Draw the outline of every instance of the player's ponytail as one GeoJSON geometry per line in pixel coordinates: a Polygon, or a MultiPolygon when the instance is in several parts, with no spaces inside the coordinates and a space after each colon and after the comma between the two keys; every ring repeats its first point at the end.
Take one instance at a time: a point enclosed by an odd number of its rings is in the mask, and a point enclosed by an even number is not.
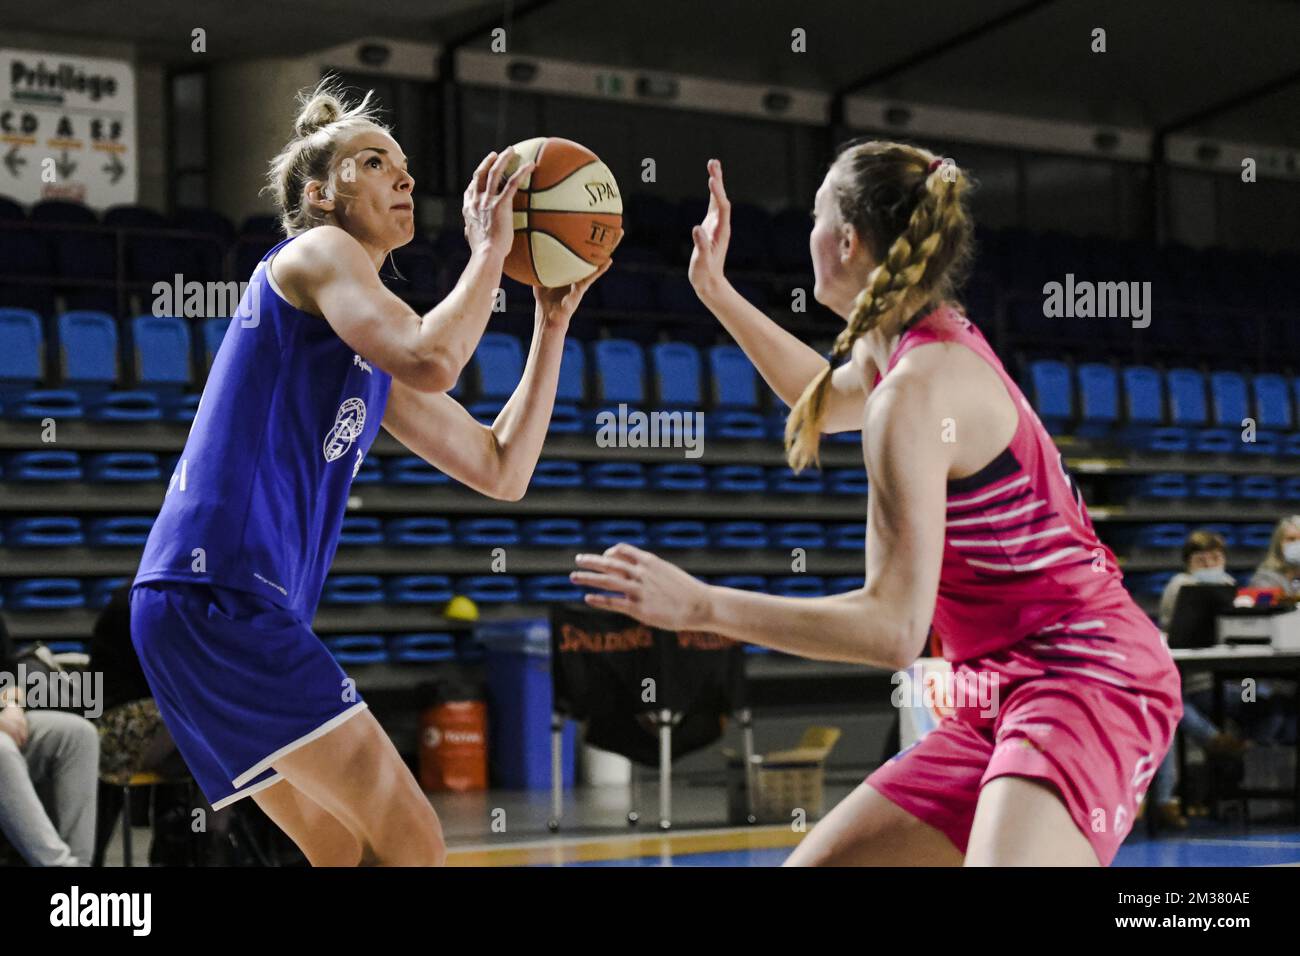
{"type": "Polygon", "coordinates": [[[334,188],[335,159],[338,143],[366,127],[388,132],[388,128],[379,122],[368,91],[358,104],[349,104],[341,85],[335,78],[327,76],[313,89],[301,91],[298,96],[299,112],[294,123],[294,136],[271,162],[265,192],[271,192],[279,211],[281,225],[287,236],[297,235],[323,221],[322,213],[306,202],[306,185],[313,180],[328,183],[334,188]]]}
{"type": "Polygon", "coordinates": [[[855,340],[878,327],[888,340],[920,309],[947,300],[961,279],[973,249],[973,225],[963,199],[971,183],[962,170],[922,149],[903,144],[872,141],[853,145],[840,152],[833,165],[833,193],[841,219],[853,225],[877,263],[856,299],[845,329],[836,337],[828,366],[809,384],[792,409],[786,423],[785,444],[788,464],[795,472],[819,463],[818,450],[833,369],[850,353],[855,340]]]}

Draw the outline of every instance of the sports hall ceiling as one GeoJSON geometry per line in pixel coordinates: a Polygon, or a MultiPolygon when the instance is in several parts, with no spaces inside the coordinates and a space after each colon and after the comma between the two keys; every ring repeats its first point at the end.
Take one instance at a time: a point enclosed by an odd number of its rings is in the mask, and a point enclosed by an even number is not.
{"type": "Polygon", "coordinates": [[[206,0],[62,0],[56,3],[8,3],[0,14],[0,46],[8,29],[70,34],[135,43],[139,58],[183,65],[198,59],[189,50],[189,32],[198,25],[208,30],[208,56],[217,59],[305,53],[360,37],[381,36],[486,48],[486,33],[511,11],[510,51],[592,62],[836,91],[846,90],[939,105],[995,110],[1033,116],[1182,131],[1243,141],[1300,146],[1300,2],[1296,0],[725,0],[324,0],[206,0]],[[791,53],[790,36],[795,26],[807,30],[808,53],[791,53]],[[1107,30],[1107,53],[1091,53],[1091,30],[1107,30]]]}

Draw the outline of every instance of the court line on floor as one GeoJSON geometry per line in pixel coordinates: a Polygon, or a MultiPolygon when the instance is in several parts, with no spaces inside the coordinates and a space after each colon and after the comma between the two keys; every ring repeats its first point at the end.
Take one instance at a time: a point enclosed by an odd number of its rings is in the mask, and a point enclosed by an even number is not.
{"type": "Polygon", "coordinates": [[[805,834],[793,831],[788,825],[642,834],[547,838],[504,844],[484,844],[448,849],[447,864],[455,866],[505,866],[629,859],[645,857],[687,855],[698,853],[791,847],[800,842],[805,834]]]}

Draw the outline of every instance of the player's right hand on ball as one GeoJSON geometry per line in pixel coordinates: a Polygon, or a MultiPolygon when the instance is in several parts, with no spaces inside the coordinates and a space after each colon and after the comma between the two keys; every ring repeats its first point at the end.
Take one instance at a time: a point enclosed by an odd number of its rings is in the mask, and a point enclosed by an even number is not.
{"type": "Polygon", "coordinates": [[[688,269],[688,277],[694,289],[702,297],[714,292],[725,281],[724,265],[730,237],[730,203],[725,192],[720,160],[710,160],[708,164],[710,199],[709,206],[703,222],[691,230],[694,246],[688,269]]]}
{"type": "Polygon", "coordinates": [[[524,163],[502,184],[505,171],[515,156],[512,146],[500,153],[490,152],[480,163],[465,191],[462,210],[465,223],[465,236],[472,252],[481,248],[498,255],[503,261],[514,241],[513,216],[513,197],[523,179],[536,167],[536,163],[524,163]]]}

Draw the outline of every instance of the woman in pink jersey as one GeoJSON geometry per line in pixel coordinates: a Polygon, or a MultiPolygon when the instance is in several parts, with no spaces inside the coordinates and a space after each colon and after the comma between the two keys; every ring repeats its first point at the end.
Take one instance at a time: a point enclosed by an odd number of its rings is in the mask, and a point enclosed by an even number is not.
{"type": "Polygon", "coordinates": [[[1098,540],[1081,499],[1044,427],[983,337],[950,301],[972,252],[972,223],[964,200],[971,181],[957,166],[915,146],[867,141],[841,150],[816,194],[811,237],[816,299],[847,320],[828,361],[741,298],[722,273],[731,228],[720,163],[709,162],[710,210],[693,232],[692,286],[791,408],[786,435],[787,456],[796,471],[816,462],[819,434],[861,429],[869,482],[865,585],[854,592],[818,598],[789,598],[709,586],[655,555],[622,543],[599,555],[579,555],[573,581],[611,593],[586,595],[587,603],[669,629],[700,629],[810,658],[904,669],[921,653],[933,625],[961,689],[981,689],[918,743],[884,765],[827,815],[792,854],[790,864],[1108,865],[1127,834],[1181,714],[1180,678],[1156,628],[1125,591],[1113,553],[1098,540]]]}

